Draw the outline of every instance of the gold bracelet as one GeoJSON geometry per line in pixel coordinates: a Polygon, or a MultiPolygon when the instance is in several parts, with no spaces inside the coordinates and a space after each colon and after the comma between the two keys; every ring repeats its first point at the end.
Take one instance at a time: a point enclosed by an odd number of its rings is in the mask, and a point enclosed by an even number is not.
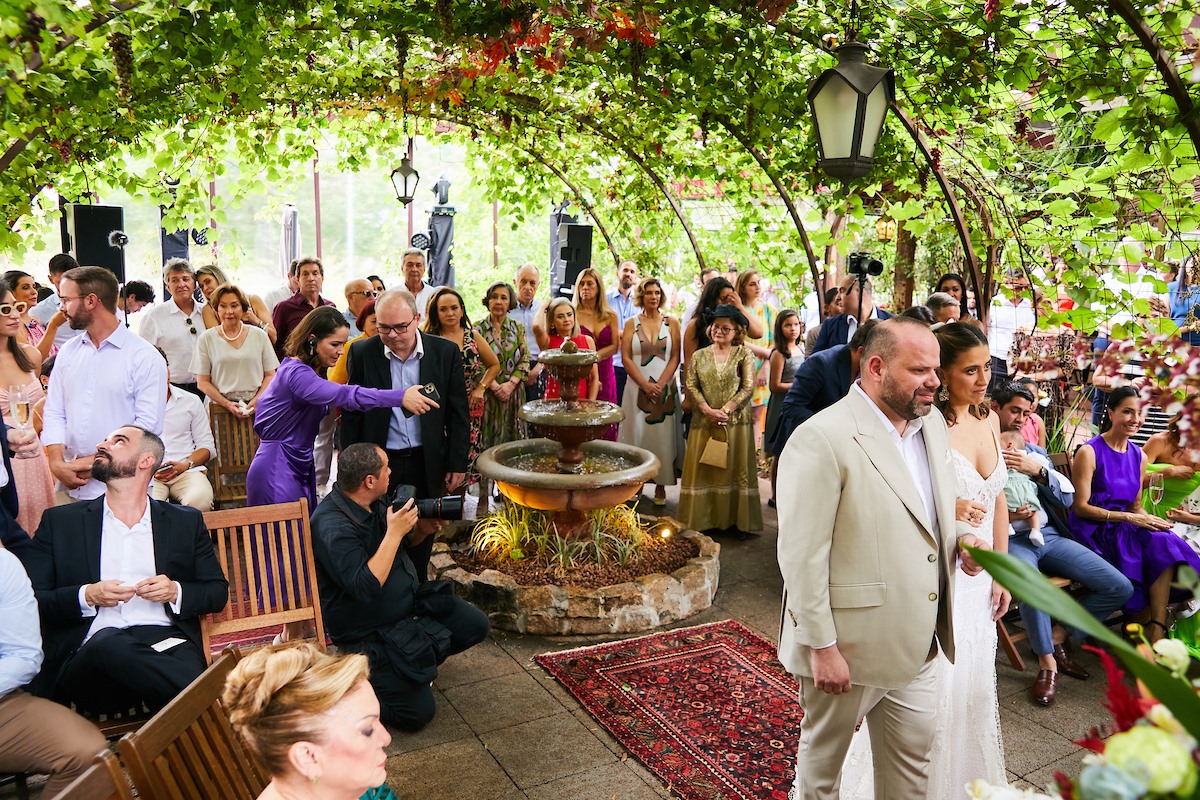
{"type": "Polygon", "coordinates": [[[1111,519],[1111,510],[1106,510],[1106,523],[1108,523],[1111,519]]]}

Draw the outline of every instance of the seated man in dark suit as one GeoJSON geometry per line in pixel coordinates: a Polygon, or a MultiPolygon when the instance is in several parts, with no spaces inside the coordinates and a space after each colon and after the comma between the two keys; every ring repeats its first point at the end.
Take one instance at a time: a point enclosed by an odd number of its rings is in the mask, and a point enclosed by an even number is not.
{"type": "Polygon", "coordinates": [[[367,654],[370,665],[370,682],[379,700],[382,722],[409,732],[419,730],[431,721],[436,709],[430,684],[443,660],[484,640],[490,628],[486,614],[455,595],[448,582],[422,583],[402,544],[418,521],[414,502],[395,512],[382,501],[388,492],[390,471],[385,452],[373,443],[358,443],[342,449],[335,488],[319,505],[311,520],[317,577],[325,623],[332,640],[342,651],[367,654]]]}
{"type": "Polygon", "coordinates": [[[41,618],[46,663],[32,687],[35,694],[75,704],[83,711],[98,713],[126,710],[143,702],[156,712],[179,693],[206,668],[201,646],[199,616],[225,608],[228,585],[199,511],[149,499],[149,485],[165,454],[160,437],[137,426],[124,426],[97,445],[91,476],[107,486],[102,497],[46,510],[31,546],[21,556],[34,587],[41,618]]]}
{"type": "MultiPolygon", "coordinates": [[[[461,350],[448,340],[418,331],[422,319],[412,295],[404,290],[387,290],[376,299],[377,335],[351,344],[347,358],[348,383],[371,388],[406,390],[401,408],[381,408],[364,412],[342,411],[341,444],[343,448],[359,442],[372,442],[386,451],[391,473],[389,491],[402,484],[416,487],[416,499],[426,499],[457,491],[466,480],[469,438],[468,402],[461,350]],[[432,386],[441,398],[435,401],[420,393],[423,387],[432,386]]],[[[422,520],[405,545],[422,581],[425,579],[433,542],[432,534],[440,524],[435,520],[422,520]]]]}
{"type": "MultiPolygon", "coordinates": [[[[1122,607],[1133,591],[1132,583],[1118,570],[1090,549],[1072,538],[1065,513],[1073,501],[1074,488],[1067,479],[1053,469],[1042,448],[1027,443],[1025,452],[1002,452],[1007,466],[1031,476],[1038,488],[1038,497],[1043,511],[1025,505],[1009,514],[1013,532],[1009,540],[1009,553],[1039,570],[1077,582],[1090,591],[1080,603],[1099,620],[1103,621],[1114,611],[1122,607]],[[1030,539],[1030,520],[1036,514],[1045,543],[1037,547],[1030,539]]],[[[1020,603],[1019,608],[1031,648],[1039,662],[1039,671],[1030,690],[1033,701],[1042,706],[1051,705],[1056,699],[1060,673],[1079,679],[1087,679],[1088,672],[1071,658],[1070,641],[1072,634],[1082,634],[1053,623],[1049,615],[1027,603],[1020,603]]],[[[997,413],[1002,431],[1019,431],[1036,403],[1031,390],[1019,384],[1009,383],[999,387],[991,394],[993,411],[997,413]]]]}
{"type": "Polygon", "coordinates": [[[851,276],[843,282],[844,294],[843,313],[826,319],[822,324],[813,349],[813,355],[817,353],[839,344],[848,344],[860,324],[857,314],[861,313],[863,321],[873,319],[882,320],[891,318],[893,315],[875,306],[873,302],[873,286],[869,277],[862,282],[860,295],[860,284],[857,278],[851,276]]]}
{"type": "Polygon", "coordinates": [[[772,453],[777,457],[781,455],[790,435],[801,423],[845,397],[858,374],[862,350],[878,321],[870,320],[858,329],[848,345],[837,345],[808,357],[797,370],[792,384],[783,401],[775,436],[770,445],[772,453]]]}

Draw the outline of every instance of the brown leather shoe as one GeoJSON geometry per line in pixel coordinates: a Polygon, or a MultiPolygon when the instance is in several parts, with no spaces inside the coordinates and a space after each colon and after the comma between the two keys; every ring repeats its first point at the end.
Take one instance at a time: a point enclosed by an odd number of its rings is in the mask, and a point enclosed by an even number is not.
{"type": "Polygon", "coordinates": [[[1089,678],[1089,673],[1080,665],[1073,661],[1065,643],[1055,644],[1053,650],[1053,655],[1059,672],[1071,677],[1082,680],[1089,678]]]}
{"type": "Polygon", "coordinates": [[[1041,669],[1031,688],[1031,696],[1034,702],[1042,706],[1050,706],[1055,701],[1058,687],[1058,673],[1051,670],[1041,669]]]}

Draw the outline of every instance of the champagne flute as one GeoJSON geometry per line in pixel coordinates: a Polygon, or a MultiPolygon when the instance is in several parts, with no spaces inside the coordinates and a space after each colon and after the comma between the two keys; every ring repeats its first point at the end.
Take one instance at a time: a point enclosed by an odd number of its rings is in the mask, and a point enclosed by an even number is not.
{"type": "MultiPolygon", "coordinates": [[[[12,385],[7,388],[8,403],[13,426],[23,433],[32,430],[31,405],[25,386],[12,385]]],[[[17,457],[34,457],[36,453],[20,454],[17,457]]]]}
{"type": "Polygon", "coordinates": [[[1159,512],[1157,506],[1162,502],[1164,494],[1164,475],[1160,472],[1154,472],[1149,475],[1148,490],[1149,498],[1154,508],[1155,513],[1159,512]]]}

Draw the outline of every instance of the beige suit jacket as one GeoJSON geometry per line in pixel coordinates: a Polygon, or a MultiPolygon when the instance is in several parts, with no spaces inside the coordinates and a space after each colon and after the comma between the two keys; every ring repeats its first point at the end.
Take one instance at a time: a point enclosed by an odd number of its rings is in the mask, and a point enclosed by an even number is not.
{"type": "Polygon", "coordinates": [[[927,660],[934,636],[951,662],[954,658],[951,608],[957,552],[954,520],[956,488],[947,427],[936,407],[923,419],[923,434],[930,467],[939,531],[936,539],[915,482],[887,428],[866,399],[853,389],[846,398],[803,423],[791,436],[780,460],[778,498],[779,524],[778,555],[785,586],[785,609],[779,652],[781,661],[792,674],[811,677],[810,649],[836,642],[849,667],[852,684],[893,690],[908,684],[927,660]]]}

